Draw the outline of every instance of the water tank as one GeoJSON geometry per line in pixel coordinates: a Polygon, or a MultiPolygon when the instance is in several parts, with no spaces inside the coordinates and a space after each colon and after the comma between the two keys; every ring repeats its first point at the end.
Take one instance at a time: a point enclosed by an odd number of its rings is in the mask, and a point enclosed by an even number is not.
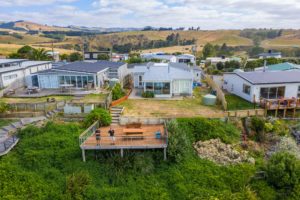
{"type": "Polygon", "coordinates": [[[202,99],[202,101],[204,105],[215,105],[217,100],[217,97],[214,95],[209,94],[205,95],[202,99]]]}

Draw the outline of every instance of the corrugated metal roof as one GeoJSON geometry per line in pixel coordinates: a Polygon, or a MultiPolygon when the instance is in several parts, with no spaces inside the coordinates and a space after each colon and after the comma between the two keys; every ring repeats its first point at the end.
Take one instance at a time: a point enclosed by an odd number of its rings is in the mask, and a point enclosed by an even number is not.
{"type": "Polygon", "coordinates": [[[77,61],[79,62],[74,62],[69,64],[58,67],[55,69],[70,71],[83,72],[92,73],[96,73],[108,68],[118,68],[121,66],[126,64],[127,63],[119,62],[103,61],[91,62],[77,61]]]}
{"type": "Polygon", "coordinates": [[[193,79],[193,75],[190,69],[180,68],[172,66],[172,64],[171,63],[167,64],[159,63],[160,64],[155,64],[146,69],[144,76],[144,81],[171,81],[175,79],[193,79]]]}
{"type": "Polygon", "coordinates": [[[262,72],[264,71],[244,72],[238,72],[234,74],[236,74],[242,78],[253,84],[270,84],[289,83],[300,83],[300,71],[297,70],[293,71],[270,71],[262,72]]]}
{"type": "Polygon", "coordinates": [[[12,63],[17,62],[22,62],[28,60],[26,59],[0,59],[0,64],[12,63]]]}

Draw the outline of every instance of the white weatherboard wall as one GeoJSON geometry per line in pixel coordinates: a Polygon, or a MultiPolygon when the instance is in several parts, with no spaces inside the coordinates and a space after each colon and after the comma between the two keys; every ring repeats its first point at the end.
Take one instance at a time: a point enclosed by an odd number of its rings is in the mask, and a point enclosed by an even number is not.
{"type": "Polygon", "coordinates": [[[253,91],[254,89],[252,84],[240,77],[234,74],[224,74],[224,82],[223,89],[227,90],[230,93],[234,94],[243,98],[248,101],[252,102],[253,100],[253,91]],[[243,92],[243,85],[245,84],[251,86],[250,95],[247,94],[243,92]]]}

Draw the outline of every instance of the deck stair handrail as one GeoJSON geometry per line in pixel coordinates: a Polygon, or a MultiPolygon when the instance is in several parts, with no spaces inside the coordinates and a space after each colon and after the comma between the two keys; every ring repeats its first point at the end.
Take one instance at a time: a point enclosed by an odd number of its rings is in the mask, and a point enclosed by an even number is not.
{"type": "Polygon", "coordinates": [[[79,137],[79,145],[80,145],[86,141],[88,137],[90,137],[100,126],[99,121],[95,121],[91,126],[82,133],[79,137]]]}

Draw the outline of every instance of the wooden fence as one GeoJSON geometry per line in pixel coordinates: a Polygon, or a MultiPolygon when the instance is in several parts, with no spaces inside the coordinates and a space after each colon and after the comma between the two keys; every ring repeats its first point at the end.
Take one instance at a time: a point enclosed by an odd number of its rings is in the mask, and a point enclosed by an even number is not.
{"type": "Polygon", "coordinates": [[[258,116],[262,117],[265,116],[265,110],[263,109],[253,109],[249,110],[241,110],[231,111],[227,111],[225,112],[226,117],[249,117],[258,116]]]}
{"type": "Polygon", "coordinates": [[[130,89],[127,94],[127,95],[117,100],[111,102],[111,106],[115,106],[127,100],[130,95],[132,91],[132,89],[130,89]]]}
{"type": "Polygon", "coordinates": [[[217,98],[220,103],[221,101],[222,106],[225,111],[227,110],[227,102],[224,94],[222,90],[219,86],[219,85],[214,82],[212,78],[208,75],[204,75],[205,79],[205,80],[210,87],[214,90],[216,91],[217,98]]]}
{"type": "Polygon", "coordinates": [[[46,112],[57,109],[61,109],[65,106],[66,102],[64,101],[59,101],[55,102],[51,102],[33,103],[9,103],[8,105],[10,106],[10,110],[13,112],[27,111],[34,112],[46,112]]]}

